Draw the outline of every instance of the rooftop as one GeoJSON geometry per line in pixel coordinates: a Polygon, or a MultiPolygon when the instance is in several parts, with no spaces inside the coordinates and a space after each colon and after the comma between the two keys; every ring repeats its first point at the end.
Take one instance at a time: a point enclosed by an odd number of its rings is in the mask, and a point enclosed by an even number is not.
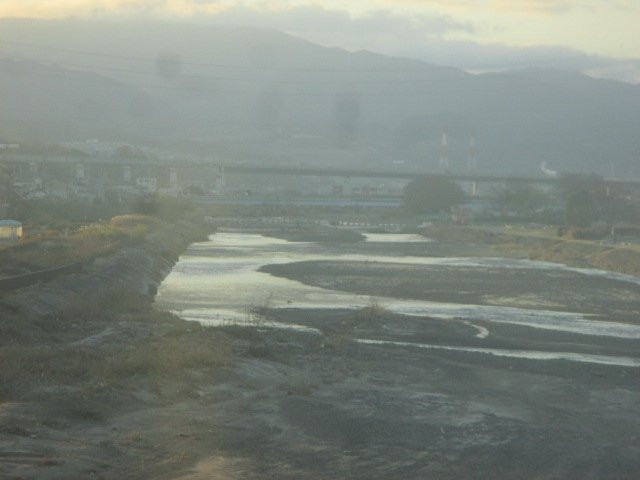
{"type": "Polygon", "coordinates": [[[22,226],[21,222],[20,222],[13,220],[0,220],[0,227],[18,227],[22,226]]]}

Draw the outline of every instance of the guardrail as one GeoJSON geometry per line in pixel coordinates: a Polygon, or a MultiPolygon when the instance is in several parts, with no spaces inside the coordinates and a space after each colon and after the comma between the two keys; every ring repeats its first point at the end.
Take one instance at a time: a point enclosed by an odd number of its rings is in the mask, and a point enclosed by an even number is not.
{"type": "Polygon", "coordinates": [[[74,263],[51,269],[42,270],[21,275],[3,278],[0,278],[0,292],[5,292],[22,288],[42,282],[49,281],[61,275],[81,272],[84,266],[84,262],[78,262],[74,263]]]}

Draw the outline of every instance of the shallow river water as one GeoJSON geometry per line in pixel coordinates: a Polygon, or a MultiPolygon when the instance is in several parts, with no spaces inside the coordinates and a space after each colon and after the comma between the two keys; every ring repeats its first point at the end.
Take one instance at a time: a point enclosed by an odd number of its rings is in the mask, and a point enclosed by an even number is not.
{"type": "MultiPolygon", "coordinates": [[[[297,281],[276,277],[258,270],[261,266],[305,261],[366,262],[413,265],[463,266],[469,268],[560,270],[582,275],[605,277],[618,281],[640,283],[637,277],[590,269],[578,269],[552,263],[489,257],[427,257],[393,255],[393,245],[408,242],[424,242],[428,252],[429,241],[415,235],[387,234],[367,234],[367,241],[389,245],[389,255],[343,254],[314,243],[294,242],[249,233],[216,233],[206,242],[194,243],[181,258],[159,289],[156,301],[157,308],[172,311],[182,318],[211,326],[236,324],[250,327],[294,329],[315,334],[321,333],[312,327],[297,324],[269,322],[254,315],[254,307],[309,309],[358,309],[371,304],[371,297],[306,285],[297,281]]],[[[640,326],[621,323],[599,321],[584,313],[498,306],[432,302],[388,297],[376,297],[375,301],[394,313],[423,318],[427,321],[431,318],[461,321],[475,328],[479,339],[487,338],[492,332],[487,323],[508,324],[585,335],[640,339],[640,326]],[[474,325],[480,320],[485,326],[474,325]]],[[[409,344],[405,342],[385,342],[373,339],[360,339],[365,343],[394,345],[402,347],[435,348],[537,360],[562,359],[581,362],[640,367],[640,359],[609,356],[576,354],[569,352],[540,352],[473,348],[450,345],[409,344]]]]}

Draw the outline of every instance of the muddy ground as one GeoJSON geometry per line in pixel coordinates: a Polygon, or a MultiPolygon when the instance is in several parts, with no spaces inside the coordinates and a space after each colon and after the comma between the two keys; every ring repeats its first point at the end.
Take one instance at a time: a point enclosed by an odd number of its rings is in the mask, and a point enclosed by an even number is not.
{"type": "MultiPolygon", "coordinates": [[[[556,360],[536,361],[465,352],[424,349],[398,345],[365,345],[354,341],[361,338],[403,342],[585,353],[640,358],[640,341],[537,330],[511,325],[482,324],[491,330],[487,339],[477,338],[477,329],[463,322],[396,316],[375,303],[360,312],[292,309],[261,311],[266,317],[318,328],[320,335],[261,328],[224,327],[210,330],[165,314],[152,314],[141,306],[135,316],[120,311],[114,319],[104,318],[64,337],[65,345],[79,342],[96,355],[77,358],[76,346],[66,353],[76,360],[72,371],[78,381],[62,376],[6,392],[0,401],[0,478],[56,479],[71,478],[196,480],[201,479],[388,479],[637,479],[640,468],[640,369],[556,360]],[[121,358],[141,350],[151,354],[98,371],[88,359],[121,358]]],[[[639,287],[590,277],[571,285],[562,273],[543,278],[530,272],[487,272],[365,263],[304,262],[267,268],[273,274],[373,296],[386,295],[428,300],[564,309],[596,314],[602,321],[638,322],[639,287]]],[[[433,244],[429,251],[444,255],[472,253],[472,244],[433,244]]],[[[380,252],[391,246],[354,244],[344,250],[380,252]]],[[[397,246],[410,255],[426,253],[424,244],[397,246]]]]}

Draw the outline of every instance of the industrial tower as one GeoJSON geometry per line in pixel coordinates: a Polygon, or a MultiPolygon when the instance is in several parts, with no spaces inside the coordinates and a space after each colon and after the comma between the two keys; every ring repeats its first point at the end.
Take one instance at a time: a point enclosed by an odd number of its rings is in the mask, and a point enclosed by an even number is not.
{"type": "Polygon", "coordinates": [[[442,172],[448,172],[450,169],[448,154],[448,143],[447,136],[446,132],[443,132],[441,142],[441,149],[439,163],[439,167],[442,172]]]}
{"type": "Polygon", "coordinates": [[[474,134],[471,134],[469,142],[469,156],[468,160],[467,169],[472,172],[477,172],[477,158],[476,139],[474,134]]]}

